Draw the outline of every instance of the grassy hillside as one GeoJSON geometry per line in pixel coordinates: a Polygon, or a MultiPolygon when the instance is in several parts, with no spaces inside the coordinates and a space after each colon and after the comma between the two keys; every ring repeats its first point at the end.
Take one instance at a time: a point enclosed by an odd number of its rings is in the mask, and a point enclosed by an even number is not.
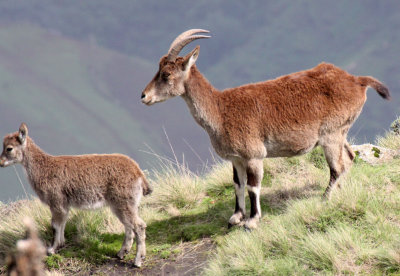
{"type": "MultiPolygon", "coordinates": [[[[227,222],[234,208],[234,194],[231,165],[227,163],[217,164],[207,176],[199,177],[182,166],[162,161],[163,170],[152,171],[153,195],[143,198],[141,214],[147,224],[147,257],[144,268],[133,269],[134,248],[124,261],[118,262],[114,257],[122,242],[123,228],[107,207],[96,212],[74,210],[70,215],[66,228],[67,245],[58,254],[45,258],[46,265],[51,271],[68,275],[80,273],[139,273],[145,275],[153,275],[182,259],[181,266],[208,275],[287,275],[400,274],[399,242],[400,238],[400,158],[381,165],[371,166],[357,158],[347,177],[341,180],[342,188],[334,191],[330,201],[322,200],[321,196],[328,182],[329,172],[321,150],[318,148],[303,157],[267,159],[264,164],[265,174],[262,184],[261,204],[263,213],[259,228],[249,233],[238,227],[227,229],[227,222]],[[199,256],[189,254],[208,243],[211,238],[215,245],[202,250],[209,256],[208,262],[201,261],[199,256]]],[[[17,240],[23,236],[22,217],[27,216],[34,217],[42,237],[48,244],[51,239],[49,209],[35,199],[8,206],[0,205],[0,258],[9,252],[17,240]]],[[[391,145],[398,149],[400,137],[389,135],[380,139],[382,144],[391,145]]]]}

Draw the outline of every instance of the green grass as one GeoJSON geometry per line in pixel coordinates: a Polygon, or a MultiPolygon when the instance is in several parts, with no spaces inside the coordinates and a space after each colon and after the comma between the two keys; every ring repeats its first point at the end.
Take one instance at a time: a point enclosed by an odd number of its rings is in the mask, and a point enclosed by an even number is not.
{"type": "MultiPolygon", "coordinates": [[[[226,173],[228,168],[231,174],[231,167],[224,164],[217,167],[205,178],[201,178],[191,173],[187,168],[170,166],[164,168],[163,174],[154,171],[152,184],[154,189],[152,196],[143,198],[141,209],[141,216],[147,223],[146,235],[147,255],[146,262],[150,267],[154,259],[169,259],[181,253],[180,245],[187,242],[196,243],[207,237],[215,237],[224,235],[228,232],[227,223],[231,210],[226,206],[234,206],[233,195],[233,189],[229,182],[232,176],[226,173]],[[188,190],[186,194],[176,195],[177,189],[188,190]],[[221,186],[219,181],[226,183],[221,186]],[[225,174],[230,179],[225,179],[225,174]]],[[[83,211],[74,209],[70,214],[65,230],[66,246],[56,254],[46,258],[45,262],[48,269],[64,272],[82,267],[86,269],[105,263],[115,256],[121,246],[123,239],[123,227],[107,207],[96,211],[83,211]]],[[[11,216],[2,218],[0,225],[0,256],[4,257],[14,246],[17,240],[23,238],[24,232],[21,218],[25,216],[33,217],[38,226],[41,237],[45,243],[50,244],[52,233],[50,226],[50,213],[47,206],[41,204],[37,198],[28,201],[17,212],[13,212],[11,216]]],[[[136,250],[134,245],[131,251],[125,258],[125,262],[133,262],[136,250]]]]}
{"type": "MultiPolygon", "coordinates": [[[[334,190],[330,201],[323,200],[321,196],[328,182],[329,170],[322,160],[322,150],[318,148],[303,157],[268,159],[264,161],[265,174],[262,185],[261,202],[263,216],[258,228],[249,233],[239,227],[227,228],[227,222],[234,209],[234,191],[232,183],[232,169],[230,163],[221,163],[214,166],[207,175],[200,177],[189,171],[185,166],[164,162],[161,170],[150,173],[154,190],[151,196],[143,198],[140,214],[147,224],[147,258],[144,266],[151,267],[159,260],[173,260],[183,252],[182,246],[199,244],[205,238],[210,238],[216,243],[216,250],[211,254],[204,275],[318,275],[359,274],[400,274],[400,159],[395,159],[385,164],[373,166],[357,160],[346,177],[341,179],[342,188],[334,190]]],[[[66,246],[55,255],[46,258],[45,262],[48,269],[54,272],[65,273],[88,271],[94,267],[112,260],[120,248],[123,238],[123,227],[107,207],[97,211],[72,211],[66,227],[66,246]]],[[[51,241],[50,215],[47,207],[35,199],[24,203],[18,210],[0,220],[0,256],[4,257],[14,246],[16,241],[24,236],[21,218],[25,216],[34,217],[42,239],[47,243],[51,241]]],[[[124,261],[131,264],[135,255],[135,245],[124,261]]]]}
{"type": "MultiPolygon", "coordinates": [[[[211,259],[205,275],[308,275],[321,274],[325,275],[350,274],[365,274],[400,273],[399,243],[400,233],[400,205],[398,200],[400,196],[400,179],[396,176],[400,170],[400,160],[395,160],[388,164],[374,167],[364,163],[355,164],[347,177],[342,183],[342,189],[335,190],[330,201],[323,201],[319,195],[288,200],[283,204],[284,211],[276,214],[266,212],[258,229],[249,234],[242,231],[233,232],[220,239],[220,245],[211,259]]],[[[326,182],[321,182],[320,190],[326,182]]],[[[271,192],[264,190],[265,196],[271,192]]]]}

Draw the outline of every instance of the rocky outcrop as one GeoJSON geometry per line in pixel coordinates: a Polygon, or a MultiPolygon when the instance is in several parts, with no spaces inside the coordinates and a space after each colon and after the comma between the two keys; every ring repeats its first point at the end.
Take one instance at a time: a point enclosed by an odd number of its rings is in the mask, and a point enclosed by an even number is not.
{"type": "Polygon", "coordinates": [[[400,150],[395,150],[389,149],[371,144],[364,144],[360,145],[353,145],[352,148],[353,150],[360,159],[372,165],[375,165],[384,163],[393,159],[397,159],[398,157],[400,160],[400,150]]]}

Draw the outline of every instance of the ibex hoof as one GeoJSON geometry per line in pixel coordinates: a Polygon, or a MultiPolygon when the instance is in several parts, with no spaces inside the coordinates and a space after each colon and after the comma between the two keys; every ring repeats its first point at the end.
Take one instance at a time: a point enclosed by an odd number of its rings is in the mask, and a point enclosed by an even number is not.
{"type": "Polygon", "coordinates": [[[237,213],[233,214],[229,220],[228,225],[228,229],[235,225],[237,225],[241,223],[241,222],[244,218],[244,216],[240,213],[237,213]]]}
{"type": "Polygon", "coordinates": [[[244,228],[243,228],[245,232],[249,232],[248,233],[252,232],[253,229],[248,227],[247,225],[244,225],[244,228]]]}
{"type": "Polygon", "coordinates": [[[246,220],[244,224],[244,228],[250,230],[257,228],[259,220],[259,219],[258,215],[257,217],[250,218],[246,220]]]}
{"type": "Polygon", "coordinates": [[[117,257],[121,260],[123,260],[126,254],[128,253],[127,250],[121,250],[117,253],[117,257]]]}
{"type": "Polygon", "coordinates": [[[134,267],[139,268],[142,266],[142,260],[143,262],[145,258],[143,255],[142,257],[136,258],[133,265],[134,267]]]}

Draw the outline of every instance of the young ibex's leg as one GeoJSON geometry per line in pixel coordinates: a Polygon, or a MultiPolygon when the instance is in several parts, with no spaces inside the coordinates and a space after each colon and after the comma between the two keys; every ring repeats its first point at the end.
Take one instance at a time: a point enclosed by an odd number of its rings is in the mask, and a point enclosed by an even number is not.
{"type": "Polygon", "coordinates": [[[239,224],[245,217],[245,189],[247,178],[243,166],[237,162],[232,162],[233,168],[233,180],[235,188],[236,201],[234,214],[233,214],[229,220],[228,227],[229,228],[234,225],[239,224]]]}
{"type": "Polygon", "coordinates": [[[134,216],[134,231],[136,235],[136,247],[137,247],[135,260],[134,261],[134,265],[137,267],[141,267],[143,261],[146,255],[146,246],[145,242],[146,236],[145,229],[146,231],[146,223],[138,216],[137,209],[134,216]]]}
{"type": "MultiPolygon", "coordinates": [[[[145,238],[146,238],[145,232],[146,226],[145,222],[138,216],[138,209],[142,193],[142,189],[137,189],[134,195],[133,195],[135,199],[133,203],[129,201],[122,205],[116,206],[111,205],[112,210],[120,220],[125,227],[125,236],[124,241],[120,250],[116,255],[121,259],[123,259],[125,255],[129,252],[133,243],[133,239],[136,235],[137,249],[136,256],[134,262],[134,266],[140,267],[144,258],[145,258],[146,254],[145,238]]],[[[142,187],[137,185],[136,187],[142,187]]]]}
{"type": "Polygon", "coordinates": [[[118,206],[118,207],[111,204],[110,205],[111,208],[114,213],[118,218],[125,228],[125,235],[124,240],[122,246],[120,250],[117,254],[118,258],[123,259],[125,256],[130,250],[132,246],[135,235],[133,229],[134,228],[133,221],[133,207],[132,205],[131,207],[129,203],[125,204],[122,206],[118,206]]]}
{"type": "Polygon", "coordinates": [[[337,136],[333,135],[324,140],[321,144],[325,153],[325,157],[328,163],[330,170],[330,180],[328,186],[325,191],[323,196],[328,199],[332,190],[336,185],[340,176],[345,172],[346,166],[345,162],[345,158],[351,159],[350,155],[348,152],[348,145],[346,146],[347,143],[344,136],[338,134],[337,136]]]}
{"type": "Polygon", "coordinates": [[[121,248],[117,255],[120,259],[123,259],[125,256],[130,250],[132,246],[135,235],[133,229],[133,227],[131,223],[130,223],[125,224],[125,235],[123,243],[121,248]]]}
{"type": "Polygon", "coordinates": [[[64,233],[65,226],[68,215],[68,210],[51,208],[52,218],[51,224],[53,231],[53,241],[52,246],[47,249],[47,253],[50,254],[54,254],[60,246],[64,246],[65,242],[64,233]]]}
{"type": "Polygon", "coordinates": [[[248,162],[246,171],[247,175],[247,187],[250,200],[251,207],[250,214],[250,218],[245,222],[245,227],[251,229],[257,227],[258,222],[261,217],[260,194],[261,187],[261,183],[263,176],[263,160],[254,159],[248,162]]]}

